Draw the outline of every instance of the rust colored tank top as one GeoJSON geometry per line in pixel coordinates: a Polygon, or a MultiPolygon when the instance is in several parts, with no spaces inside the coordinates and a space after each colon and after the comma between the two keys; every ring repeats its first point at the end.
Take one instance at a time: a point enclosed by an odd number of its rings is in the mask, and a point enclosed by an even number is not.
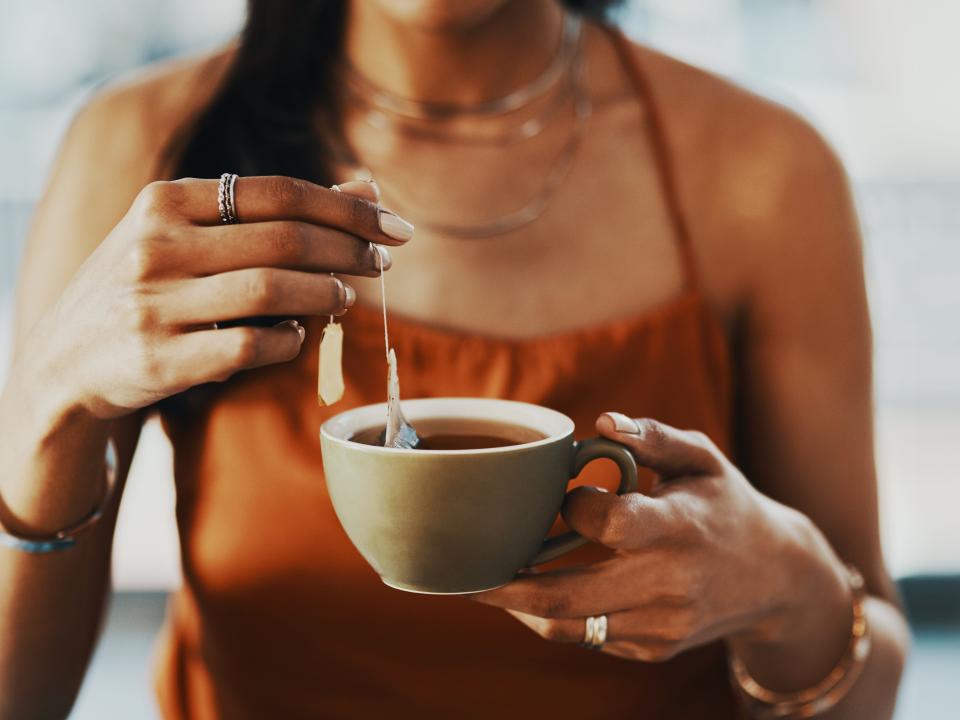
{"type": "MultiPolygon", "coordinates": [[[[190,412],[166,410],[163,418],[175,449],[177,511],[185,586],[173,596],[157,652],[157,686],[163,717],[171,720],[345,718],[433,718],[721,719],[736,717],[721,647],[712,644],[660,664],[635,663],[570,645],[546,642],[501,610],[458,598],[407,594],[385,587],[347,539],[332,509],[324,483],[318,428],[334,412],[385,400],[382,323],[378,310],[357,306],[345,318],[346,397],[334,408],[319,408],[315,401],[318,325],[308,328],[308,342],[299,361],[240,375],[190,412]]],[[[486,396],[516,399],[552,407],[574,418],[580,436],[590,436],[598,413],[613,409],[703,431],[729,451],[731,408],[731,377],[726,336],[700,295],[685,223],[677,200],[663,130],[651,91],[631,49],[619,34],[610,32],[650,121],[643,131],[650,132],[687,280],[682,295],[644,315],[585,329],[518,341],[478,336],[393,317],[390,325],[406,396],[486,396]]],[[[616,485],[609,463],[592,463],[579,482],[616,485]]],[[[599,556],[601,548],[585,548],[580,558],[599,556]]]]}

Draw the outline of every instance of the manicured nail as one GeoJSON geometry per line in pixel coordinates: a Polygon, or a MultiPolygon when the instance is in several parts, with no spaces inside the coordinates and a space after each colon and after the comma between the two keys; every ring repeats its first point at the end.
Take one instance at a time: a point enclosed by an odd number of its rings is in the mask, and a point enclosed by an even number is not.
{"type": "Polygon", "coordinates": [[[377,269],[383,271],[389,270],[392,266],[392,258],[387,248],[381,245],[373,244],[374,249],[379,255],[379,261],[377,265],[377,269]]]}
{"type": "Polygon", "coordinates": [[[392,238],[402,241],[408,240],[413,236],[414,226],[400,217],[395,213],[381,207],[378,212],[379,225],[382,232],[392,238]]]}
{"type": "Polygon", "coordinates": [[[368,183],[375,194],[376,202],[379,202],[381,197],[381,192],[379,186],[376,181],[372,178],[359,178],[364,182],[368,183]]]}
{"type": "Polygon", "coordinates": [[[634,420],[618,412],[607,412],[606,415],[613,421],[616,432],[627,433],[635,433],[639,432],[639,428],[634,420]]]}
{"type": "Polygon", "coordinates": [[[304,342],[306,332],[304,327],[295,319],[291,319],[289,320],[283,321],[275,325],[274,327],[289,327],[295,329],[299,336],[299,340],[301,344],[304,342]]]}
{"type": "Polygon", "coordinates": [[[356,293],[354,289],[349,285],[345,283],[341,283],[343,284],[345,298],[344,305],[347,308],[353,306],[356,300],[356,293]]]}

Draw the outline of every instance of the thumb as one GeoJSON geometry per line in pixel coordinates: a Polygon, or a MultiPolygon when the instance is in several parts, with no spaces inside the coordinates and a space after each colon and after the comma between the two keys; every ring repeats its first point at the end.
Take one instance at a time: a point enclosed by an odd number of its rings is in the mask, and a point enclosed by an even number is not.
{"type": "Polygon", "coordinates": [[[706,436],[698,432],[681,430],[649,418],[633,419],[616,412],[608,412],[597,418],[596,427],[600,435],[624,445],[630,449],[638,464],[654,471],[664,479],[692,475],[700,475],[715,472],[721,467],[721,457],[719,451],[706,436]]]}
{"type": "Polygon", "coordinates": [[[380,189],[376,182],[372,179],[368,180],[358,180],[345,182],[331,186],[333,190],[365,199],[376,204],[380,202],[380,189]]]}

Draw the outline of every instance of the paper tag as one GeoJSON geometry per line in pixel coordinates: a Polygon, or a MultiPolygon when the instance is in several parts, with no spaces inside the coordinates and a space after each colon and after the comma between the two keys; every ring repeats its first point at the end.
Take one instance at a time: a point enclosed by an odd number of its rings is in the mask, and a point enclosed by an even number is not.
{"type": "Polygon", "coordinates": [[[329,322],[322,332],[319,351],[318,386],[318,401],[321,406],[334,404],[342,398],[345,390],[342,367],[342,355],[343,333],[342,324],[335,322],[329,322]]]}

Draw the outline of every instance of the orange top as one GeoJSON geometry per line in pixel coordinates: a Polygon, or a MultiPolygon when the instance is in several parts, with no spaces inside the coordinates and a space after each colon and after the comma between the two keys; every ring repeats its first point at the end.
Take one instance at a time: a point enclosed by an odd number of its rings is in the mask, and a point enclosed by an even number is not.
{"type": "MultiPolygon", "coordinates": [[[[173,596],[158,652],[157,689],[164,719],[262,718],[570,718],[723,719],[737,716],[721,647],[715,643],[658,665],[626,661],[575,646],[546,642],[501,610],[461,598],[406,594],[386,587],[349,542],[334,513],[324,484],[318,430],[324,419],[344,409],[384,401],[383,335],[380,311],[355,306],[345,320],[346,396],[334,409],[316,406],[316,344],[295,362],[247,373],[216,389],[206,401],[168,403],[162,413],[173,443],[184,587],[173,596]]],[[[731,372],[726,336],[701,296],[653,96],[624,38],[610,32],[640,98],[650,110],[650,130],[687,277],[682,296],[644,315],[586,329],[524,340],[487,338],[393,318],[390,326],[406,396],[487,396],[522,400],[558,409],[574,419],[580,435],[591,435],[597,414],[612,409],[706,432],[724,449],[730,450],[731,372]]],[[[592,463],[579,482],[616,485],[610,463],[592,463]]],[[[599,556],[603,548],[586,547],[579,558],[599,556]]]]}

